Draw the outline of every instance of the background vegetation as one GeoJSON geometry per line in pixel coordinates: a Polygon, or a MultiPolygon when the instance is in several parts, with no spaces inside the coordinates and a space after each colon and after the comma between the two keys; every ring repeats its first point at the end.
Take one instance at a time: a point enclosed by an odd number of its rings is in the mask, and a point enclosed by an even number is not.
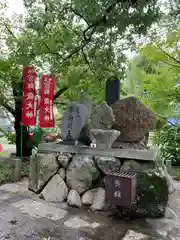
{"type": "MultiPolygon", "coordinates": [[[[133,0],[129,1],[119,0],[101,0],[97,1],[79,0],[64,1],[48,0],[24,0],[25,11],[23,16],[15,14],[10,20],[5,13],[8,7],[4,4],[0,6],[0,28],[1,32],[0,41],[0,104],[15,117],[17,155],[19,155],[20,129],[23,86],[22,72],[23,66],[34,64],[39,74],[44,73],[54,73],[57,77],[55,101],[58,112],[57,117],[59,118],[69,102],[77,98],[81,91],[87,91],[91,96],[95,104],[104,101],[104,89],[107,78],[113,75],[121,79],[121,97],[134,95],[138,97],[155,111],[158,117],[157,134],[156,144],[165,146],[163,142],[169,141],[176,150],[171,150],[171,156],[175,152],[179,153],[179,145],[172,142],[173,137],[169,140],[171,135],[176,136],[178,131],[174,125],[172,131],[167,128],[168,119],[173,118],[180,119],[180,86],[179,82],[180,68],[180,14],[180,0],[133,0]],[[127,59],[127,52],[135,51],[136,55],[132,59],[127,59]]],[[[23,156],[31,155],[31,149],[27,148],[28,136],[28,129],[24,127],[23,136],[24,149],[23,156]]],[[[170,148],[164,147],[162,151],[170,148]]]]}

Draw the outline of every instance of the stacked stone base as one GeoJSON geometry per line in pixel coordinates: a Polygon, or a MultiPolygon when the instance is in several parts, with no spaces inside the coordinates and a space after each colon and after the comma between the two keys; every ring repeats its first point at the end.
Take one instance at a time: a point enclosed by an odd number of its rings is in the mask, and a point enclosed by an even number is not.
{"type": "Polygon", "coordinates": [[[154,162],[136,161],[134,160],[122,159],[111,157],[102,157],[98,156],[94,157],[87,155],[82,155],[67,153],[69,154],[60,154],[56,155],[51,153],[47,154],[34,153],[31,162],[29,185],[29,189],[35,192],[46,201],[53,202],[66,202],[71,206],[80,208],[87,205],[92,210],[107,210],[116,209],[118,213],[118,207],[108,205],[105,200],[105,191],[104,180],[105,174],[108,169],[116,169],[126,171],[132,170],[136,172],[137,176],[137,197],[135,202],[131,209],[121,209],[121,213],[126,216],[131,216],[135,218],[142,217],[160,217],[164,216],[166,207],[168,202],[168,195],[173,191],[172,180],[168,174],[164,166],[159,166],[154,162]]]}

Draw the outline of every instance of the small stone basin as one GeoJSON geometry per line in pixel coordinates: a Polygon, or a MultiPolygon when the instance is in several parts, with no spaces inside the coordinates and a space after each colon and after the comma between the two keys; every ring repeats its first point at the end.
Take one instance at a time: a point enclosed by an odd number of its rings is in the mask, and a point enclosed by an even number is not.
{"type": "Polygon", "coordinates": [[[112,145],[115,141],[120,135],[120,131],[115,130],[111,130],[95,129],[90,129],[90,136],[89,136],[92,143],[96,144],[96,148],[104,149],[111,148],[112,145]]]}

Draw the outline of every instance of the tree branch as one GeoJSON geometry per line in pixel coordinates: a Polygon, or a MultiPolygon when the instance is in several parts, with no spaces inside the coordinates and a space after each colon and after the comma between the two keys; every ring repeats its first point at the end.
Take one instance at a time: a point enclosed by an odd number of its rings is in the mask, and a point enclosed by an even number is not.
{"type": "Polygon", "coordinates": [[[176,63],[180,64],[180,61],[175,58],[168,53],[164,50],[156,43],[157,47],[167,56],[171,59],[175,61],[176,63]]]}
{"type": "Polygon", "coordinates": [[[92,24],[88,26],[83,33],[84,38],[87,42],[89,39],[86,34],[87,34],[87,33],[91,28],[92,30],[90,35],[90,39],[91,37],[95,31],[98,26],[102,23],[104,25],[106,24],[108,15],[111,15],[109,14],[113,11],[117,4],[121,2],[121,0],[117,0],[107,8],[104,13],[103,16],[92,24]]]}
{"type": "Polygon", "coordinates": [[[57,92],[54,96],[54,100],[55,100],[61,95],[69,88],[67,87],[65,87],[63,88],[58,91],[57,92]]]}
{"type": "Polygon", "coordinates": [[[85,53],[83,48],[82,50],[82,54],[84,58],[85,62],[88,66],[91,72],[95,75],[98,80],[100,80],[96,73],[91,66],[91,65],[86,54],[85,53]]]}
{"type": "Polygon", "coordinates": [[[15,114],[15,112],[12,107],[7,104],[6,102],[2,101],[1,104],[4,108],[14,116],[15,114]]]}
{"type": "Polygon", "coordinates": [[[60,57],[61,59],[65,61],[72,57],[80,51],[91,41],[92,37],[96,30],[98,26],[102,23],[105,25],[106,24],[106,20],[107,16],[111,13],[117,4],[121,2],[121,0],[117,0],[117,1],[109,6],[105,11],[105,12],[101,18],[96,21],[92,24],[87,27],[83,32],[83,35],[84,39],[79,46],[76,47],[70,54],[65,57],[63,57],[58,53],[52,52],[51,50],[46,43],[44,43],[50,54],[56,55],[60,57]],[[90,30],[90,33],[88,37],[87,34],[89,32],[90,30]]]}
{"type": "Polygon", "coordinates": [[[82,19],[88,24],[87,20],[86,20],[82,14],[81,14],[75,9],[71,6],[70,6],[66,9],[68,10],[69,9],[70,10],[76,15],[82,19]]]}
{"type": "Polygon", "coordinates": [[[6,29],[13,38],[17,39],[13,32],[12,33],[11,28],[10,30],[6,24],[4,24],[4,25],[6,29]]]}
{"type": "MultiPolygon", "coordinates": [[[[67,87],[64,87],[58,91],[57,92],[54,96],[54,100],[55,100],[66,91],[69,87],[65,86],[67,87]]],[[[80,75],[79,77],[80,77],[89,70],[88,69],[87,67],[80,75]]]]}
{"type": "Polygon", "coordinates": [[[52,52],[50,48],[47,44],[47,42],[46,44],[43,40],[42,42],[45,46],[50,54],[55,55],[56,55],[62,59],[63,60],[65,59],[57,52],[52,52]]]}
{"type": "Polygon", "coordinates": [[[162,61],[168,65],[172,66],[173,67],[180,68],[180,64],[179,66],[175,64],[172,64],[167,61],[162,61]]]}

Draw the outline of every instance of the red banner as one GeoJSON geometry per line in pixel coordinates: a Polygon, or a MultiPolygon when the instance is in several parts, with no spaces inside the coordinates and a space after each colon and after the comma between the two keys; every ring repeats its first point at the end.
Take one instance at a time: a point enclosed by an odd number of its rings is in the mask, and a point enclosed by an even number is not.
{"type": "Polygon", "coordinates": [[[32,66],[27,66],[29,67],[24,67],[24,98],[22,110],[22,124],[26,126],[34,126],[36,125],[37,107],[38,107],[37,105],[36,86],[36,81],[37,75],[34,67],[32,66]]]}
{"type": "Polygon", "coordinates": [[[54,115],[54,107],[53,103],[54,97],[54,93],[56,80],[54,76],[50,75],[42,75],[40,81],[41,88],[40,91],[40,127],[43,128],[54,128],[55,124],[54,115]]]}

